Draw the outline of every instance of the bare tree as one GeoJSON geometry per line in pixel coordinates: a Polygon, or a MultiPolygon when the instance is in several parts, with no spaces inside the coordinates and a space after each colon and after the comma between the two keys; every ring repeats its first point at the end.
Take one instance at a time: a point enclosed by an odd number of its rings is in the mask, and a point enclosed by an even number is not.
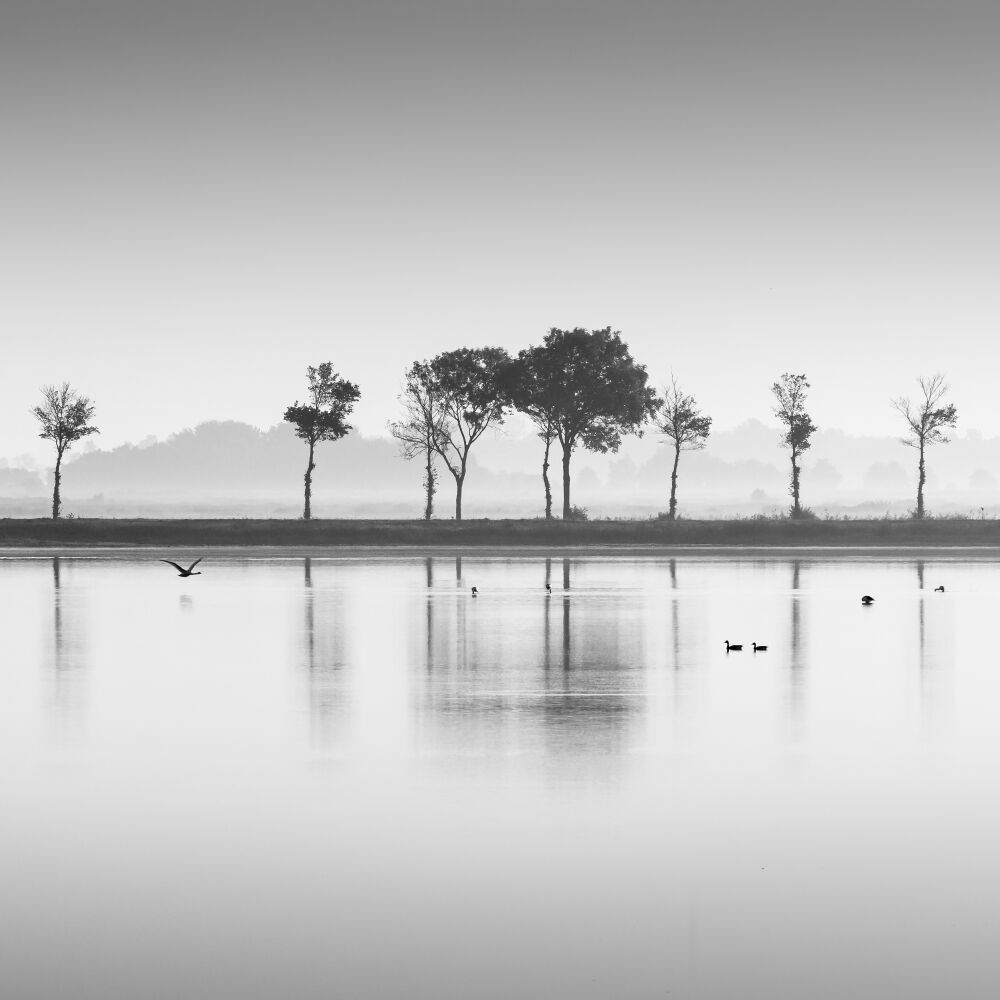
{"type": "Polygon", "coordinates": [[[545,501],[545,519],[552,519],[552,505],[553,501],[551,483],[549,477],[551,445],[558,435],[558,429],[555,422],[547,422],[535,421],[539,428],[537,435],[542,441],[544,445],[542,468],[542,473],[545,501]]]}
{"type": "Polygon", "coordinates": [[[800,473],[799,458],[811,445],[810,439],[816,428],[805,409],[806,391],[810,386],[804,374],[791,374],[786,372],[782,374],[780,381],[773,384],[771,388],[778,402],[774,410],[775,415],[784,423],[787,429],[782,438],[782,444],[791,450],[792,474],[790,488],[793,503],[790,513],[792,517],[802,517],[800,501],[800,473]]]}
{"type": "Polygon", "coordinates": [[[903,417],[908,425],[907,436],[900,440],[905,444],[919,451],[917,501],[913,515],[916,520],[925,517],[924,488],[926,480],[925,451],[927,446],[938,443],[947,443],[950,439],[945,434],[945,430],[956,427],[957,411],[954,404],[940,405],[942,397],[950,390],[941,373],[928,377],[918,377],[922,397],[912,404],[909,398],[902,397],[891,400],[891,404],[903,417]]]}
{"type": "Polygon", "coordinates": [[[399,397],[404,413],[403,419],[389,423],[389,432],[399,442],[402,455],[407,460],[422,456],[425,462],[424,484],[425,496],[424,520],[430,520],[433,515],[433,503],[437,487],[438,473],[434,465],[434,459],[437,452],[436,443],[442,437],[447,419],[445,411],[435,392],[429,368],[426,362],[416,362],[407,370],[403,390],[399,397]]]}
{"type": "Polygon", "coordinates": [[[61,462],[64,454],[74,442],[94,433],[99,433],[98,429],[90,424],[96,407],[90,399],[74,391],[68,382],[63,382],[61,386],[47,385],[42,388],[43,401],[41,405],[33,407],[32,412],[41,424],[40,438],[53,441],[56,449],[56,458],[52,507],[52,519],[58,519],[60,511],[61,462]]]}
{"type": "Polygon", "coordinates": [[[339,440],[353,428],[346,421],[360,395],[358,386],[340,377],[332,368],[332,362],[325,362],[316,367],[308,367],[308,401],[303,405],[297,401],[285,409],[284,420],[294,424],[296,436],[307,442],[309,449],[308,463],[304,476],[304,519],[311,520],[311,502],[312,474],[315,467],[315,447],[319,442],[339,440]]]}
{"type": "Polygon", "coordinates": [[[671,477],[671,490],[668,516],[670,520],[676,519],[677,502],[676,498],[679,461],[681,450],[699,450],[704,448],[711,429],[712,418],[704,415],[698,410],[695,397],[685,394],[678,385],[676,378],[672,376],[670,385],[665,387],[663,400],[655,424],[674,445],[674,458],[671,477]]]}

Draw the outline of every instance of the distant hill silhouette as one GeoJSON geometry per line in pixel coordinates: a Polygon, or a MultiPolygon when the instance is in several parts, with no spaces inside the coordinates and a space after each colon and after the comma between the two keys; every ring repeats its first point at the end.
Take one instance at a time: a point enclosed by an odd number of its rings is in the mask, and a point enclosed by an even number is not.
{"type": "Polygon", "coordinates": [[[0,497],[21,498],[43,496],[46,492],[46,486],[39,472],[21,468],[0,468],[0,497]]]}
{"type": "MultiPolygon", "coordinates": [[[[139,495],[154,494],[161,496],[269,494],[294,496],[300,489],[308,451],[285,422],[265,431],[239,421],[211,421],[180,432],[160,442],[138,446],[128,444],[106,451],[97,450],[74,457],[66,465],[66,488],[77,495],[114,492],[139,495]]],[[[340,441],[318,446],[314,488],[316,492],[380,493],[411,488],[412,470],[398,456],[394,441],[351,434],[340,441]]]]}
{"type": "MultiPolygon", "coordinates": [[[[139,505],[273,500],[292,513],[301,501],[306,448],[285,422],[265,430],[238,421],[213,421],[179,432],[165,440],[72,454],[64,467],[65,495],[95,504],[132,499],[139,505]]],[[[738,427],[712,435],[705,450],[684,453],[680,468],[681,510],[707,509],[717,504],[734,505],[747,512],[781,508],[787,503],[788,453],[779,446],[779,429],[751,419],[738,427]]],[[[915,489],[916,453],[892,437],[862,437],[821,430],[815,436],[803,469],[803,502],[809,505],[890,501],[904,509],[915,489]]],[[[397,505],[401,516],[418,516],[422,507],[421,464],[402,460],[394,440],[352,433],[340,441],[319,446],[313,493],[328,509],[360,509],[372,505],[397,505]]],[[[615,513],[664,507],[673,455],[654,430],[641,439],[627,438],[619,454],[595,455],[581,451],[574,472],[575,497],[595,512],[615,513]]],[[[467,516],[531,515],[542,512],[541,443],[528,428],[513,422],[498,435],[483,437],[470,456],[467,516]]],[[[1000,440],[969,433],[928,451],[930,499],[954,495],[955,503],[991,505],[999,501],[1000,440]]],[[[42,497],[52,487],[35,472],[0,468],[0,498],[42,497]]],[[[452,514],[454,487],[450,475],[441,467],[435,516],[448,517],[452,514]]],[[[558,461],[551,472],[558,479],[558,461]]]]}

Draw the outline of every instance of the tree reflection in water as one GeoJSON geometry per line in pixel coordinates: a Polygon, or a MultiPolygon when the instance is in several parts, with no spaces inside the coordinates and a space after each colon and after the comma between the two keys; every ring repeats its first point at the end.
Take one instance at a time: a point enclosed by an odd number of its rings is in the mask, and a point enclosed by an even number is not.
{"type": "Polygon", "coordinates": [[[64,564],[58,555],[51,560],[52,580],[52,634],[53,638],[52,677],[52,692],[48,707],[48,715],[59,742],[74,743],[82,736],[87,679],[86,662],[87,657],[85,628],[86,610],[84,592],[64,583],[64,564]]]}
{"type": "Polygon", "coordinates": [[[596,596],[572,589],[574,560],[562,559],[562,590],[558,602],[538,582],[552,580],[552,561],[550,557],[522,577],[532,583],[505,589],[495,582],[482,589],[482,597],[473,603],[464,587],[449,600],[438,594],[427,594],[423,682],[417,693],[418,738],[424,752],[503,758],[514,746],[521,752],[568,759],[575,755],[606,755],[617,760],[645,703],[638,694],[644,665],[640,633],[626,624],[637,612],[627,594],[610,600],[606,592],[596,596]]]}
{"type": "Polygon", "coordinates": [[[917,579],[917,618],[919,665],[919,691],[923,735],[925,739],[932,740],[947,736],[950,732],[953,718],[955,693],[954,663],[956,658],[953,596],[947,592],[940,593],[927,590],[925,578],[925,560],[916,560],[914,565],[917,579]]]}
{"type": "Polygon", "coordinates": [[[346,750],[351,736],[350,694],[347,690],[346,647],[346,632],[348,625],[344,609],[343,592],[336,582],[326,585],[323,572],[318,573],[319,585],[314,582],[313,560],[307,556],[303,561],[302,595],[304,619],[303,644],[309,707],[310,737],[314,744],[327,750],[346,750]]]}

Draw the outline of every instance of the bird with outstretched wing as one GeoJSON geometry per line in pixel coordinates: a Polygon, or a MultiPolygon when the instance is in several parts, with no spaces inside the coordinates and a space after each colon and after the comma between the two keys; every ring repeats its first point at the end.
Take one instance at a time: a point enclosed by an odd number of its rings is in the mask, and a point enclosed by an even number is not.
{"type": "Polygon", "coordinates": [[[201,562],[204,557],[200,557],[186,569],[175,562],[165,559],[160,559],[159,561],[166,563],[176,568],[180,577],[189,577],[195,575],[202,575],[201,571],[194,572],[194,568],[201,562]]]}

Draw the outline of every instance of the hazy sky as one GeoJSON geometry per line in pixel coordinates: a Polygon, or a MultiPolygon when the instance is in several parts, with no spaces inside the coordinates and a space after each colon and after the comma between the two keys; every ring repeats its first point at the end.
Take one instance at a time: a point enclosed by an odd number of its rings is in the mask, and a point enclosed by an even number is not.
{"type": "Polygon", "coordinates": [[[659,383],[673,370],[723,427],[770,414],[769,384],[785,369],[809,374],[816,424],[892,434],[900,428],[886,400],[914,389],[917,374],[946,371],[963,426],[1000,434],[994,387],[998,307],[1000,7],[994,3],[846,2],[410,2],[6,2],[0,9],[0,120],[3,125],[0,329],[0,455],[46,454],[29,413],[42,383],[67,379],[97,400],[102,447],[171,432],[210,418],[236,418],[269,427],[303,389],[305,367],[327,359],[363,389],[356,426],[381,433],[408,362],[462,345],[502,344],[513,350],[540,340],[549,326],[615,326],[659,383]]]}

